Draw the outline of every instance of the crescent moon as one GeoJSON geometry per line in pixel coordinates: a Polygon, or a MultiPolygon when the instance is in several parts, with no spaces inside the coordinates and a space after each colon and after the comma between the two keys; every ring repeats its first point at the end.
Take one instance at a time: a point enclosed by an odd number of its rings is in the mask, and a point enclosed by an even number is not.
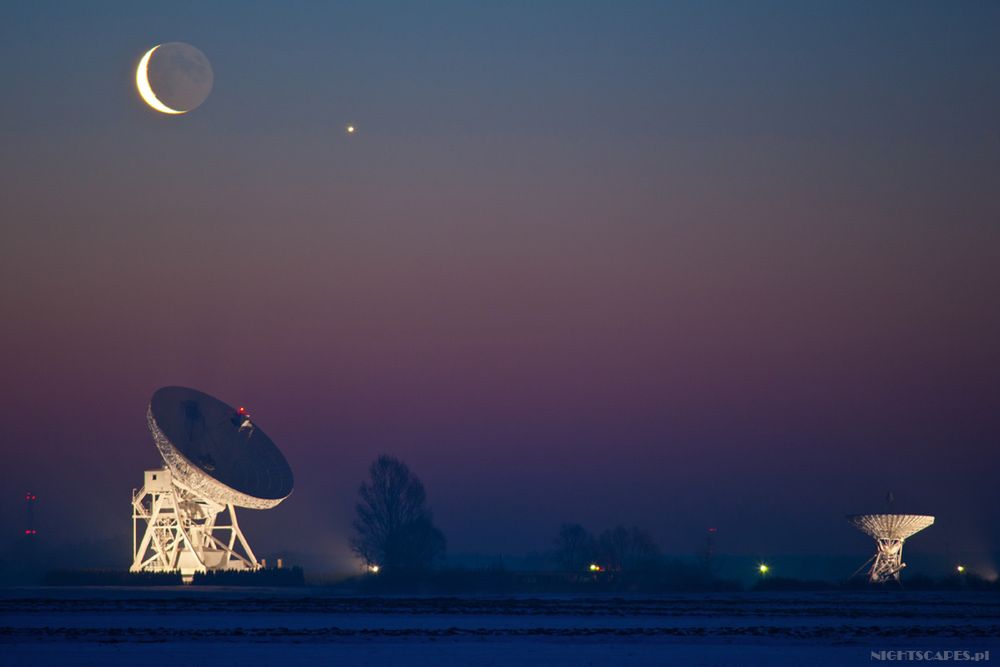
{"type": "Polygon", "coordinates": [[[149,106],[158,111],[167,114],[182,114],[187,111],[174,109],[162,103],[157,97],[148,80],[148,67],[149,61],[152,55],[161,45],[157,45],[146,52],[140,61],[136,73],[136,83],[139,93],[142,98],[149,106]]]}

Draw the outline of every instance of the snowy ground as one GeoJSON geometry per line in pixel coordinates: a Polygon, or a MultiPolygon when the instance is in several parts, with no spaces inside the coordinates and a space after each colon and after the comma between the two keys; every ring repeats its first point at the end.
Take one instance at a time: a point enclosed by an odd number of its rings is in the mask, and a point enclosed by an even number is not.
{"type": "Polygon", "coordinates": [[[565,596],[523,597],[344,597],[316,588],[290,590],[178,588],[0,589],[0,664],[86,664],[99,665],[203,663],[217,665],[519,665],[822,665],[870,664],[872,650],[991,651],[991,658],[1000,661],[1000,595],[967,593],[851,593],[717,594],[584,598],[565,596]]]}

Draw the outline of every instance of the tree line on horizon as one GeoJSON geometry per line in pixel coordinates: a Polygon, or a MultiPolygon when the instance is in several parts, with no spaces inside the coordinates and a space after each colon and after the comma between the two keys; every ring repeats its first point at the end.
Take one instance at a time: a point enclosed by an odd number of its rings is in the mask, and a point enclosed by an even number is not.
{"type": "Polygon", "coordinates": [[[579,523],[563,523],[555,539],[555,549],[552,556],[558,566],[567,571],[591,570],[616,572],[649,570],[657,566],[662,556],[661,550],[647,531],[637,526],[627,527],[620,524],[613,528],[606,529],[596,536],[579,523]]]}
{"type": "MultiPolygon", "coordinates": [[[[368,570],[391,575],[414,574],[429,571],[444,556],[447,542],[441,530],[435,525],[424,485],[405,463],[394,457],[382,454],[368,467],[368,478],[359,486],[351,544],[352,551],[361,559],[368,570]]],[[[563,523],[555,537],[551,560],[560,568],[569,572],[598,571],[619,572],[654,570],[662,560],[662,552],[647,530],[619,525],[594,535],[579,523],[563,523]]]]}

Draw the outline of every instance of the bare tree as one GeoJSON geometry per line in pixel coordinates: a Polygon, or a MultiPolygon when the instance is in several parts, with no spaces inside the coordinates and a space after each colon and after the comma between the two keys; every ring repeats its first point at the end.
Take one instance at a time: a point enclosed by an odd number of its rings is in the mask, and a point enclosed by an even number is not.
{"type": "Polygon", "coordinates": [[[376,564],[387,573],[427,570],[445,550],[445,537],[434,524],[423,485],[404,463],[388,455],[381,455],[369,467],[369,479],[360,485],[354,525],[355,534],[351,540],[352,550],[368,564],[376,564]]]}
{"type": "Polygon", "coordinates": [[[555,550],[554,557],[556,561],[564,570],[571,571],[584,570],[590,562],[593,555],[593,538],[590,534],[582,525],[575,523],[566,523],[561,526],[555,541],[555,550]]]}
{"type": "Polygon", "coordinates": [[[624,566],[630,569],[645,569],[655,566],[661,555],[660,549],[648,532],[634,525],[630,530],[630,536],[629,545],[624,562],[624,566]]]}
{"type": "Polygon", "coordinates": [[[604,530],[597,541],[598,558],[603,566],[612,571],[641,569],[653,565],[660,554],[659,549],[648,533],[637,527],[627,528],[621,524],[613,529],[604,530]]]}
{"type": "Polygon", "coordinates": [[[602,566],[611,571],[618,571],[622,570],[629,546],[629,532],[624,526],[620,525],[612,529],[606,529],[600,535],[597,541],[598,554],[602,566]]]}

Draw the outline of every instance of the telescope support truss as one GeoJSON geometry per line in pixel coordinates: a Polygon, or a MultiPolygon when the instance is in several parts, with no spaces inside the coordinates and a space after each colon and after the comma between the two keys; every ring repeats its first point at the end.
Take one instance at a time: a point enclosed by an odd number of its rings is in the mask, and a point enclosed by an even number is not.
{"type": "Polygon", "coordinates": [[[876,538],[877,549],[869,575],[869,580],[873,583],[884,583],[894,580],[899,582],[900,572],[906,565],[902,560],[902,553],[903,539],[885,538],[876,538]]]}
{"type": "Polygon", "coordinates": [[[257,570],[260,566],[238,524],[234,506],[229,504],[224,505],[199,496],[174,478],[168,469],[146,471],[143,489],[133,492],[132,506],[133,526],[133,559],[130,572],[173,572],[179,570],[185,583],[190,583],[195,573],[219,570],[257,570]],[[228,523],[217,523],[224,511],[228,516],[228,523]]]}
{"type": "Polygon", "coordinates": [[[875,555],[858,570],[860,572],[868,562],[873,563],[869,572],[869,581],[878,584],[900,579],[900,572],[906,565],[902,560],[902,548],[905,540],[934,523],[935,517],[928,515],[887,513],[877,514],[848,515],[848,520],[860,530],[868,534],[876,540],[877,548],[875,555]]]}

